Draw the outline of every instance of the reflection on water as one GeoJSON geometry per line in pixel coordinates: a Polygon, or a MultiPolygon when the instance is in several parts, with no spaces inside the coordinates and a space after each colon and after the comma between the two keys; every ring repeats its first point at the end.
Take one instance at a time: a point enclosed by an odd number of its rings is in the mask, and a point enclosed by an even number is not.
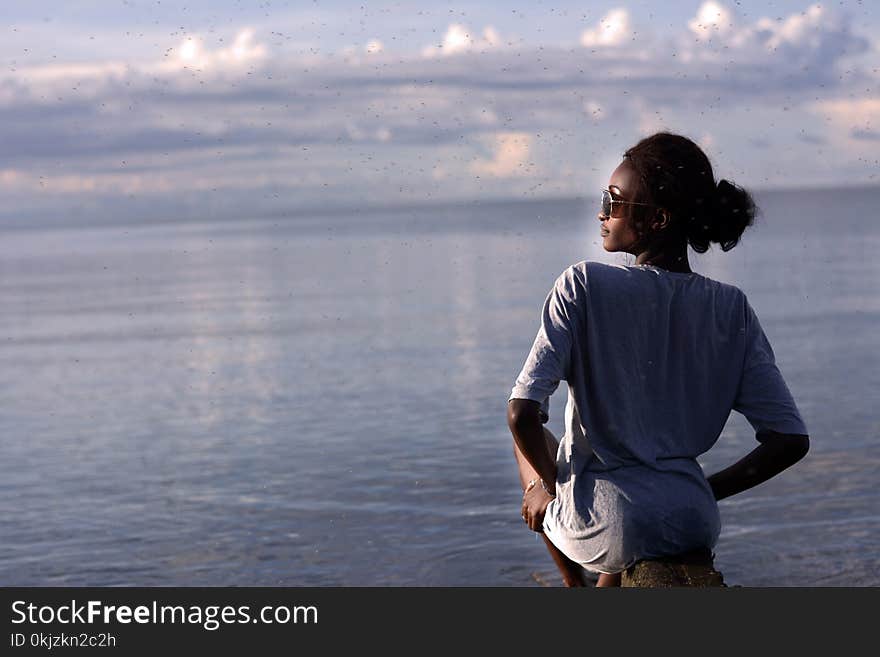
{"type": "MultiPolygon", "coordinates": [[[[534,338],[544,298],[557,274],[582,258],[627,264],[632,258],[602,252],[593,210],[571,201],[346,216],[91,229],[8,231],[2,238],[0,376],[6,400],[0,419],[0,509],[4,540],[0,546],[0,581],[8,585],[537,585],[559,582],[540,538],[522,527],[511,440],[505,421],[507,394],[534,338]]],[[[728,583],[792,585],[877,585],[878,494],[873,484],[880,451],[871,439],[880,432],[868,392],[877,389],[878,264],[870,258],[880,243],[870,212],[880,195],[864,192],[849,199],[865,212],[835,213],[835,240],[826,240],[831,194],[808,199],[780,193],[760,197],[764,219],[731,253],[690,254],[695,271],[742,286],[755,306],[812,434],[812,452],[798,467],[763,486],[721,504],[724,527],[715,555],[728,583]]],[[[702,465],[711,472],[743,456],[755,443],[749,424],[735,413],[702,465]]],[[[552,399],[550,429],[559,434],[566,391],[564,382],[552,399]]]]}

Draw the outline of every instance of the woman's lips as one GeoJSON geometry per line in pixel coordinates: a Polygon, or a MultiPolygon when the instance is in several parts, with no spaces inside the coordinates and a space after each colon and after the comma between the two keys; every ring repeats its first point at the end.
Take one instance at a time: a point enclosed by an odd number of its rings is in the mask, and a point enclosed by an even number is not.
{"type": "Polygon", "coordinates": [[[610,231],[602,230],[600,230],[600,233],[603,237],[608,235],[610,231]]]}

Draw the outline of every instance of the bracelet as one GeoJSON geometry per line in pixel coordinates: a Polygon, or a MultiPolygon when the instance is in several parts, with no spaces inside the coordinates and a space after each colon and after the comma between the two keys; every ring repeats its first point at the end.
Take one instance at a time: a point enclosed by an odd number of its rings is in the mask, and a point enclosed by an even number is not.
{"type": "Polygon", "coordinates": [[[550,496],[555,498],[556,494],[550,491],[545,481],[541,478],[542,479],[534,479],[530,481],[527,487],[525,492],[527,492],[533,488],[539,481],[544,491],[550,496]]]}

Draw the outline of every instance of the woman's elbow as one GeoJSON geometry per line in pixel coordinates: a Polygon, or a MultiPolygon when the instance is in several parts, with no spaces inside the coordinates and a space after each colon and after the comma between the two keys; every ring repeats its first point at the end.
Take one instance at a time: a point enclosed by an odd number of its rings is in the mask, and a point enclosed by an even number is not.
{"type": "Polygon", "coordinates": [[[785,453],[788,458],[789,465],[796,463],[805,457],[809,451],[810,443],[808,435],[789,434],[785,436],[785,453]]]}
{"type": "Polygon", "coordinates": [[[799,434],[787,434],[771,431],[760,431],[756,436],[759,442],[769,447],[777,455],[776,458],[784,461],[783,468],[786,468],[801,460],[808,453],[810,444],[809,435],[799,434]]]}
{"type": "Polygon", "coordinates": [[[534,423],[536,419],[540,424],[540,418],[539,411],[540,405],[536,402],[532,400],[514,399],[509,401],[507,411],[507,419],[508,427],[513,431],[525,425],[534,423]]]}
{"type": "Polygon", "coordinates": [[[809,435],[795,435],[797,436],[792,436],[793,440],[792,452],[795,457],[795,463],[806,456],[809,451],[810,445],[809,435]]]}

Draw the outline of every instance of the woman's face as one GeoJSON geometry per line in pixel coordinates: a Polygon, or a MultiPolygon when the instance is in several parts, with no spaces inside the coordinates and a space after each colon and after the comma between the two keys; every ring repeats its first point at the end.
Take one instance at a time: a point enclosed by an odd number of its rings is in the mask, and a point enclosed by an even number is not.
{"type": "MultiPolygon", "coordinates": [[[[625,252],[640,255],[630,251],[638,238],[631,224],[632,211],[640,206],[620,205],[613,203],[612,217],[605,217],[600,213],[598,217],[602,223],[601,232],[603,239],[603,248],[610,252],[625,252]]],[[[636,171],[628,159],[624,158],[620,165],[613,171],[608,184],[608,188],[614,200],[633,201],[638,179],[636,171]]]]}

